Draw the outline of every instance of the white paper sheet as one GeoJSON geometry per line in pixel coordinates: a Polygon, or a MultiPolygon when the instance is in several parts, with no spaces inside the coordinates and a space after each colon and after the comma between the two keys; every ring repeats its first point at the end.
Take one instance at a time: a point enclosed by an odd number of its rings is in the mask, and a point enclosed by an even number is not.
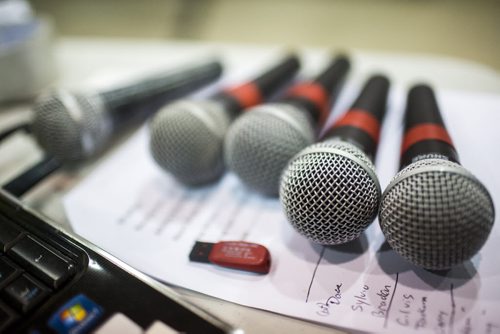
{"type": "MultiPolygon", "coordinates": [[[[231,173],[215,185],[197,190],[187,190],[157,168],[148,153],[147,128],[143,128],[65,197],[64,205],[75,231],[136,268],[163,281],[233,302],[325,324],[359,330],[393,333],[409,332],[462,333],[500,333],[500,264],[497,256],[500,239],[500,228],[497,221],[488,241],[479,254],[463,266],[453,269],[445,276],[420,269],[409,264],[384,245],[384,239],[376,220],[358,241],[341,247],[328,248],[312,244],[295,232],[282,214],[278,200],[264,198],[245,189],[231,173]],[[188,261],[188,254],[196,240],[214,242],[222,240],[245,240],[266,245],[272,256],[271,272],[266,275],[252,274],[188,261]]],[[[500,162],[499,148],[500,96],[472,94],[461,92],[440,92],[438,98],[448,128],[459,152],[462,164],[476,175],[489,189],[496,204],[500,199],[500,178],[495,174],[500,162]]],[[[402,115],[406,91],[393,88],[377,160],[377,168],[383,189],[389,182],[398,167],[402,115]]],[[[355,93],[343,94],[343,101],[351,101],[355,93]]]]}

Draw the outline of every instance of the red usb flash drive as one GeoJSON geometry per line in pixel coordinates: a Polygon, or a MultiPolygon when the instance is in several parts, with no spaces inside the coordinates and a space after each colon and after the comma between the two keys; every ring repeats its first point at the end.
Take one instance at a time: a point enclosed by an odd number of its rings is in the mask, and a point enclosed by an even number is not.
{"type": "Polygon", "coordinates": [[[215,243],[199,242],[197,240],[189,256],[191,261],[209,263],[229,268],[265,274],[269,273],[271,260],[269,251],[264,246],[254,243],[242,241],[223,241],[215,243]]]}

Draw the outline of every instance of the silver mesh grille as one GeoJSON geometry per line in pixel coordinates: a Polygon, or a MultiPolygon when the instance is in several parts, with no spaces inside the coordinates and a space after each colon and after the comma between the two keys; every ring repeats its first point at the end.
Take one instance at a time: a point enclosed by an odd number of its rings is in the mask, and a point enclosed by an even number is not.
{"type": "Polygon", "coordinates": [[[153,157],[160,167],[169,172],[181,182],[191,186],[200,185],[214,180],[222,175],[224,170],[223,155],[223,139],[231,120],[228,112],[217,103],[209,101],[180,101],[169,105],[158,112],[150,124],[150,149],[153,157]]]}
{"type": "Polygon", "coordinates": [[[382,196],[379,219],[381,227],[388,242],[395,251],[414,264],[429,269],[446,269],[470,259],[485,243],[490,232],[494,221],[494,208],[492,200],[487,190],[475,177],[458,164],[440,159],[427,159],[413,163],[398,173],[382,196]]]}
{"type": "Polygon", "coordinates": [[[61,161],[70,162],[81,160],[101,149],[110,132],[109,125],[109,121],[105,116],[102,109],[102,104],[99,103],[98,97],[81,95],[60,91],[43,97],[35,104],[34,109],[32,128],[34,135],[41,147],[61,161]]]}
{"type": "Polygon", "coordinates": [[[282,175],[280,191],[280,199],[285,213],[292,226],[300,233],[312,241],[324,245],[335,245],[345,243],[358,237],[375,218],[377,213],[381,193],[374,166],[368,157],[356,147],[345,142],[329,140],[312,146],[300,152],[289,164],[282,175]]]}
{"type": "Polygon", "coordinates": [[[225,142],[225,160],[228,167],[249,187],[261,193],[271,196],[278,196],[280,176],[288,161],[303,148],[313,143],[315,135],[311,120],[305,111],[286,104],[268,104],[254,108],[237,119],[229,130],[225,142]]]}

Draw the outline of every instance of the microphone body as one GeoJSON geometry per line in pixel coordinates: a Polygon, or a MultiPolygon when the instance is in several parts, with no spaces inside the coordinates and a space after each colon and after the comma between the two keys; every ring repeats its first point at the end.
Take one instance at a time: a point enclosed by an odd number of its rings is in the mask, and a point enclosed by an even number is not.
{"type": "Polygon", "coordinates": [[[209,62],[193,66],[187,67],[138,81],[132,84],[106,91],[91,93],[73,93],[63,90],[58,90],[42,97],[35,104],[31,129],[40,146],[61,162],[72,163],[86,159],[102,151],[116,132],[130,125],[144,120],[155,110],[158,104],[182,96],[202,87],[218,78],[223,70],[220,62],[209,62]],[[149,110],[143,107],[149,106],[149,110]]]}
{"type": "Polygon", "coordinates": [[[276,65],[253,80],[243,84],[223,90],[210,99],[204,101],[182,100],[166,106],[159,111],[150,124],[150,148],[153,158],[161,168],[170,173],[180,182],[189,186],[198,186],[213,182],[223,175],[225,168],[223,157],[223,140],[231,122],[245,109],[258,104],[271,96],[280,88],[291,80],[299,68],[300,64],[298,59],[294,54],[286,57],[276,65]]]}
{"type": "Polygon", "coordinates": [[[379,205],[381,190],[372,160],[375,155],[382,122],[386,111],[389,82],[386,77],[378,75],[369,79],[351,108],[327,131],[322,142],[309,146],[293,157],[283,172],[280,187],[280,201],[290,224],[301,234],[313,242],[325,245],[336,245],[348,242],[358,237],[376,217],[379,205]]]}
{"type": "Polygon", "coordinates": [[[334,100],[342,85],[350,66],[348,59],[343,56],[339,56],[313,81],[300,83],[291,87],[286,96],[277,103],[265,104],[252,109],[250,113],[246,113],[236,120],[229,130],[225,142],[224,156],[227,165],[240,179],[245,185],[254,190],[268,196],[277,196],[279,191],[279,182],[281,173],[290,159],[303,148],[313,143],[319,128],[327,118],[330,108],[330,101],[334,100]]]}
{"type": "Polygon", "coordinates": [[[486,241],[491,231],[494,220],[494,205],[491,197],[484,185],[473,175],[459,164],[458,157],[450,137],[445,128],[432,89],[425,85],[419,85],[412,88],[409,92],[405,117],[405,133],[402,145],[401,160],[401,170],[392,180],[383,194],[379,214],[380,225],[387,241],[393,249],[411,263],[427,269],[444,270],[467,261],[479,251],[486,241]]]}

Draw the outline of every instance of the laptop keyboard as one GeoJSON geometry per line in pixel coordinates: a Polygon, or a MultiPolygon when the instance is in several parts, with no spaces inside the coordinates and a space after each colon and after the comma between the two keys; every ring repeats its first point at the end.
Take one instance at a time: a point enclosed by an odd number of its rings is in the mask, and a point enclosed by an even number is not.
{"type": "Polygon", "coordinates": [[[209,333],[214,334],[233,333],[234,327],[183,301],[179,295],[148,277],[141,274],[91,243],[58,229],[7,197],[0,191],[0,333],[52,333],[56,334],[87,333],[111,334],[118,333],[209,333]]]}
{"type": "Polygon", "coordinates": [[[23,230],[19,227],[11,224],[0,216],[0,331],[2,331],[24,315],[28,313],[61,288],[78,271],[75,263],[67,256],[23,230]]]}

